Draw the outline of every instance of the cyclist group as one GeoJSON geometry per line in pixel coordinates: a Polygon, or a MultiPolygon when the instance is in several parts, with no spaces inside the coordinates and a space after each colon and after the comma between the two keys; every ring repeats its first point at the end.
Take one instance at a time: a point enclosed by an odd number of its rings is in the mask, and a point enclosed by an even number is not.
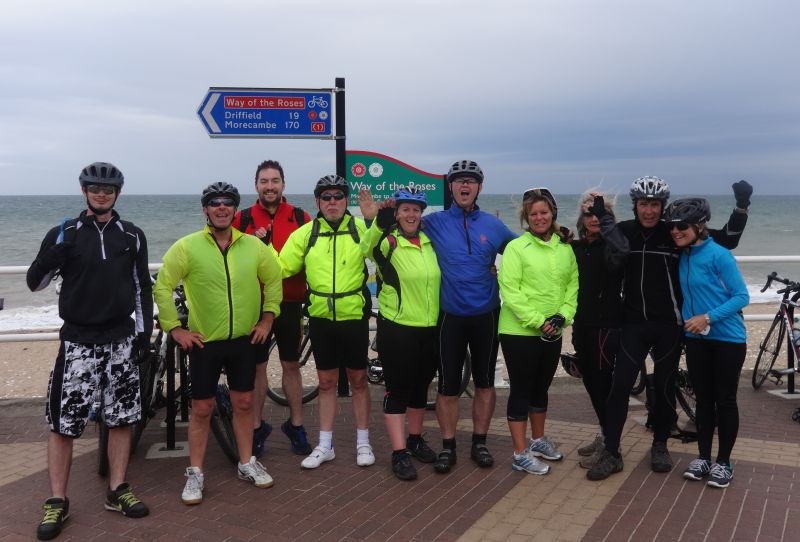
{"type": "Polygon", "coordinates": [[[658,177],[637,178],[631,189],[635,219],[615,223],[612,203],[594,190],[581,197],[576,239],[558,223],[557,201],[547,188],[533,188],[522,194],[521,237],[476,204],[485,178],[479,165],[467,159],[453,163],[445,178],[453,203],[448,209],[422,216],[428,204],[424,193],[405,188],[380,204],[363,188],[357,197],[363,219],[348,212],[348,181],[333,174],[321,178],[313,191],[318,209],[316,218],[286,202],[284,172],[279,162],[268,160],[258,166],[255,177],[256,203],[241,211],[238,188],[226,182],[211,183],[200,196],[207,226],[176,241],[165,254],[156,285],[150,286],[145,235],[113,210],[123,185],[123,174],[110,163],[92,163],[78,176],[88,207],[77,220],[66,221],[48,232],[26,278],[32,290],[44,288],[57,272],[64,278],[58,309],[63,321],[61,345],[47,393],[48,462],[51,490],[37,534],[41,540],[57,537],[70,513],[66,490],[74,438],[81,435],[98,396],[109,428],[110,477],[105,507],[133,518],[149,514],[125,480],[131,426],[141,415],[137,363],[147,349],[156,298],[160,327],[191,353],[192,411],[188,433],[190,463],[181,500],[188,505],[203,502],[203,465],[217,382],[224,369],[230,387],[234,431],[239,452],[238,478],[268,488],[274,482],[259,460],[272,427],[261,417],[266,387],[266,342],[275,335],[290,416],[281,426],[303,468],[313,469],[335,458],[333,439],[337,383],[343,369],[351,388],[357,465],[365,467],[376,462],[369,436],[370,399],[366,376],[371,301],[365,257],[375,262],[379,281],[378,346],[385,373],[384,419],[392,448],[391,469],[401,481],[418,477],[412,457],[445,474],[455,465],[461,375],[469,348],[474,385],[470,458],[482,469],[495,463],[486,442],[496,400],[494,377],[498,350],[502,346],[511,382],[506,415],[514,449],[512,469],[545,475],[551,468],[539,460],[557,461],[564,457],[545,433],[548,389],[556,371],[563,329],[574,320],[573,345],[601,430],[595,442],[578,450],[589,479],[597,481],[623,469],[619,443],[635,373],[652,350],[658,396],[652,453],[652,470],[666,473],[673,467],[665,442],[676,416],[673,381],[684,336],[698,401],[699,456],[683,476],[725,488],[732,477],[730,457],[738,425],[734,378],[741,368],[745,350],[741,308],[748,303],[746,290],[727,249],[736,247],[744,227],[752,188],[744,180],[734,184],[737,206],[723,230],[708,230],[709,211],[707,200],[678,200],[668,207],[669,187],[658,177]],[[304,310],[319,380],[319,435],[312,449],[303,423],[298,360],[304,310]],[[439,376],[436,412],[443,441],[436,454],[421,436],[427,388],[436,372],[439,376]],[[191,310],[187,329],[181,327],[171,292],[182,281],[191,310]],[[711,441],[717,423],[721,443],[716,463],[711,464],[711,441]],[[499,253],[505,254],[499,271],[494,264],[499,253]]]}

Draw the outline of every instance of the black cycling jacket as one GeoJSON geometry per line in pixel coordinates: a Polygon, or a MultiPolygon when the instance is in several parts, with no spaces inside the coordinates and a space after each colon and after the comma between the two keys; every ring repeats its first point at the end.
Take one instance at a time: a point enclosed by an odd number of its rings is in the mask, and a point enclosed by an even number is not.
{"type": "MultiPolygon", "coordinates": [[[[69,247],[65,263],[60,270],[63,281],[59,299],[59,315],[64,321],[60,334],[62,340],[85,343],[102,344],[122,339],[135,333],[145,333],[149,338],[153,328],[153,312],[152,281],[149,274],[146,237],[139,228],[128,222],[125,227],[115,211],[107,223],[101,224],[83,210],[74,227],[64,231],[64,242],[69,247]]],[[[32,292],[41,289],[52,279],[55,269],[46,269],[38,257],[56,243],[61,227],[56,226],[46,234],[36,258],[27,271],[27,283],[32,292]]]]}
{"type": "MultiPolygon", "coordinates": [[[[681,309],[682,299],[678,275],[678,263],[681,250],[675,246],[666,223],[662,221],[652,228],[643,228],[636,218],[614,224],[610,221],[601,221],[601,231],[607,242],[614,245],[616,251],[626,255],[624,259],[624,278],[622,282],[622,323],[636,323],[650,321],[682,325],[681,309]]],[[[738,244],[747,221],[747,214],[734,210],[722,230],[709,230],[710,236],[719,244],[729,249],[735,248],[738,244]]]]}

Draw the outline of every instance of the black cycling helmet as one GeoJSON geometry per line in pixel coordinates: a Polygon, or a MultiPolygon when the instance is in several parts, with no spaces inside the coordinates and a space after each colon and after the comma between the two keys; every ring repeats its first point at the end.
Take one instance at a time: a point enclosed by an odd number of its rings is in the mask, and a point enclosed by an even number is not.
{"type": "Polygon", "coordinates": [[[338,189],[342,191],[346,197],[349,195],[349,186],[346,180],[340,176],[333,174],[335,175],[326,175],[318,180],[314,190],[314,194],[315,198],[319,198],[324,191],[330,189],[338,189]]]}
{"type": "Polygon", "coordinates": [[[455,177],[471,177],[475,179],[480,183],[482,183],[484,179],[484,175],[481,169],[476,162],[468,160],[461,160],[454,163],[449,170],[446,177],[447,183],[451,183],[455,177]]]}
{"type": "Polygon", "coordinates": [[[577,363],[578,359],[576,354],[568,353],[564,353],[560,355],[560,359],[562,367],[566,373],[573,377],[578,378],[582,378],[582,375],[580,371],[577,363]]]}
{"type": "Polygon", "coordinates": [[[411,203],[419,205],[423,211],[427,206],[427,199],[425,193],[415,188],[402,188],[397,190],[392,197],[397,205],[401,203],[411,203]]]}
{"type": "Polygon", "coordinates": [[[629,193],[633,203],[640,199],[653,199],[662,201],[665,205],[670,196],[670,192],[668,184],[659,177],[651,176],[645,176],[636,179],[632,184],[629,193]]]}
{"type": "Polygon", "coordinates": [[[121,188],[124,183],[124,177],[121,171],[112,164],[104,162],[95,162],[84,168],[79,176],[79,181],[82,186],[93,184],[103,184],[115,186],[121,188]]]}
{"type": "Polygon", "coordinates": [[[540,187],[538,188],[533,188],[526,190],[523,194],[523,202],[534,199],[535,200],[543,199],[547,201],[552,209],[553,217],[553,221],[557,220],[558,208],[556,201],[550,190],[545,187],[540,187]]]}
{"type": "Polygon", "coordinates": [[[696,225],[708,222],[710,219],[710,206],[707,200],[703,198],[683,198],[673,202],[666,208],[665,215],[665,219],[667,223],[674,222],[684,222],[691,225],[696,225]]]}
{"type": "Polygon", "coordinates": [[[236,207],[238,207],[240,202],[240,195],[236,187],[224,181],[220,181],[209,184],[203,191],[201,198],[201,203],[203,207],[206,207],[209,201],[215,197],[229,197],[233,199],[236,207]]]}

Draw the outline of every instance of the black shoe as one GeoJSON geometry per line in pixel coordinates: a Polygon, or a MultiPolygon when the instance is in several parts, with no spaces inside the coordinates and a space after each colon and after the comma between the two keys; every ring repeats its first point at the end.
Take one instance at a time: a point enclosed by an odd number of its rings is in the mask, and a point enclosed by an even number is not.
{"type": "Polygon", "coordinates": [[[61,532],[64,522],[69,518],[69,500],[66,498],[62,499],[58,498],[51,498],[46,500],[43,506],[44,514],[43,518],[37,529],[37,538],[40,540],[49,540],[58,536],[61,532]]]}
{"type": "Polygon", "coordinates": [[[666,473],[671,471],[673,467],[673,463],[670,455],[667,449],[666,443],[662,442],[654,442],[651,449],[651,469],[655,472],[662,473],[666,473]]]}
{"type": "Polygon", "coordinates": [[[411,453],[407,449],[400,452],[393,452],[392,457],[392,471],[398,479],[406,481],[415,480],[417,477],[417,472],[411,460],[411,453]]]}
{"type": "Polygon", "coordinates": [[[455,449],[444,449],[439,454],[437,459],[433,465],[437,473],[448,473],[457,462],[457,458],[455,449]]]}
{"type": "Polygon", "coordinates": [[[481,468],[487,468],[493,466],[493,458],[485,444],[481,443],[473,443],[470,454],[473,461],[481,468]]]}
{"type": "Polygon", "coordinates": [[[415,458],[424,463],[431,463],[435,462],[437,458],[436,453],[432,450],[421,436],[413,441],[411,439],[407,439],[407,449],[415,458]]]}
{"type": "Polygon", "coordinates": [[[607,450],[603,450],[597,461],[587,472],[587,477],[589,480],[598,481],[606,479],[612,474],[622,471],[623,467],[623,461],[621,457],[616,457],[607,450]]]}
{"type": "Polygon", "coordinates": [[[106,501],[104,506],[106,510],[115,511],[119,512],[128,517],[135,518],[146,517],[149,513],[148,507],[137,498],[133,493],[128,483],[122,483],[114,490],[108,490],[106,501]]]}

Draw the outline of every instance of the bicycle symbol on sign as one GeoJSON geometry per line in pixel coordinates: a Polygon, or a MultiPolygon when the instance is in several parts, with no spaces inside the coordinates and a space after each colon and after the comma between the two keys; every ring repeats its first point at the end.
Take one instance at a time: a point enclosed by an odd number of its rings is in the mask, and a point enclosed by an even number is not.
{"type": "Polygon", "coordinates": [[[307,103],[308,108],[312,109],[318,106],[321,108],[328,108],[328,101],[322,96],[313,96],[307,103]]]}

